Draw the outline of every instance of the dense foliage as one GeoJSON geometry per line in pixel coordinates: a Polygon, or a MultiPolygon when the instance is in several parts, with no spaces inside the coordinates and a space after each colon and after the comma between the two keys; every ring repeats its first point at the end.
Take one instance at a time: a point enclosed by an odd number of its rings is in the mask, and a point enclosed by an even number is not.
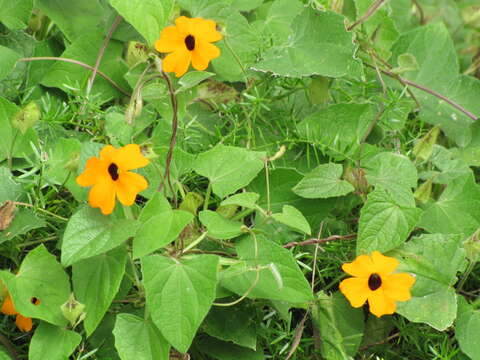
{"type": "Polygon", "coordinates": [[[477,182],[480,159],[480,7],[477,0],[0,0],[0,297],[4,316],[0,326],[0,359],[62,360],[66,359],[141,360],[195,359],[242,360],[279,359],[480,359],[480,268],[480,187],[477,182]],[[388,304],[393,316],[362,303],[379,289],[396,301],[388,304]],[[369,288],[361,293],[338,285],[350,275],[367,279],[369,288]],[[380,253],[389,256],[381,270],[364,270],[361,265],[370,253],[380,259],[380,253]]]}

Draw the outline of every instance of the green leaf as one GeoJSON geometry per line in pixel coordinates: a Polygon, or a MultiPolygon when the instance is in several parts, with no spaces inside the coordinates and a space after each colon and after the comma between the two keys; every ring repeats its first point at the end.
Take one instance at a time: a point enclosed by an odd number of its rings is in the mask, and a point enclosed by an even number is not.
{"type": "Polygon", "coordinates": [[[218,360],[264,360],[265,358],[263,352],[260,348],[256,351],[233,344],[229,342],[224,342],[211,337],[206,337],[199,340],[198,345],[200,349],[211,357],[218,360]]]}
{"type": "Polygon", "coordinates": [[[176,239],[182,231],[193,219],[193,214],[182,210],[172,210],[169,203],[158,191],[149,201],[140,214],[139,220],[141,223],[133,241],[133,254],[134,258],[138,258],[148,254],[167,245],[176,239]]]}
{"type": "Polygon", "coordinates": [[[297,16],[301,13],[304,8],[302,3],[296,0],[276,0],[271,3],[264,21],[261,21],[259,25],[264,27],[263,31],[270,36],[274,45],[281,45],[288,41],[288,38],[293,35],[293,31],[291,25],[297,16]]]}
{"type": "Polygon", "coordinates": [[[0,182],[3,186],[0,186],[0,205],[7,201],[7,200],[14,201],[18,200],[22,193],[22,186],[15,181],[12,176],[10,170],[5,167],[0,167],[0,182]]]}
{"type": "Polygon", "coordinates": [[[472,360],[480,360],[480,342],[478,342],[478,335],[480,332],[480,311],[475,309],[462,297],[458,295],[459,305],[458,317],[455,324],[455,336],[463,353],[467,354],[472,360]]]}
{"type": "Polygon", "coordinates": [[[465,269],[465,251],[461,246],[463,236],[434,234],[435,235],[425,235],[412,239],[392,254],[402,261],[397,272],[410,272],[416,274],[416,281],[412,289],[412,297],[408,302],[397,302],[397,312],[411,321],[426,323],[441,332],[452,325],[457,313],[457,300],[453,286],[457,280],[456,273],[465,269]]]}
{"type": "Polygon", "coordinates": [[[159,39],[161,31],[164,29],[173,11],[174,1],[172,0],[131,0],[127,1],[121,0],[109,0],[111,6],[115,8],[118,12],[121,15],[146,39],[149,45],[153,45],[156,40],[159,39]]]}
{"type": "Polygon", "coordinates": [[[335,359],[345,360],[353,358],[356,354],[362,340],[364,328],[364,318],[362,310],[353,308],[343,296],[339,292],[335,292],[331,297],[321,291],[318,295],[317,307],[314,310],[314,320],[319,330],[322,343],[321,351],[324,358],[330,360],[337,360],[335,359]]]}
{"type": "Polygon", "coordinates": [[[217,239],[229,239],[237,237],[243,233],[242,228],[244,226],[241,222],[228,219],[216,212],[208,210],[204,210],[199,213],[199,218],[202,224],[207,228],[208,234],[210,236],[217,239]]]}
{"type": "MultiPolygon", "coordinates": [[[[480,95],[480,80],[469,76],[460,75],[456,49],[446,26],[440,21],[416,28],[401,35],[392,49],[396,62],[401,54],[410,53],[416,58],[419,66],[418,70],[407,72],[401,76],[437,92],[457,103],[476,115],[480,117],[480,104],[477,100],[480,95]],[[441,57],[436,55],[442,53],[441,57]]],[[[418,89],[412,88],[414,94],[421,104],[421,116],[423,120],[431,124],[440,126],[447,136],[461,146],[466,146],[471,140],[472,134],[470,126],[473,120],[443,101],[427,92],[418,89]]]]}
{"type": "Polygon", "coordinates": [[[15,275],[5,271],[0,272],[0,276],[6,285],[18,312],[27,317],[38,318],[57,325],[66,325],[66,320],[61,313],[60,306],[68,300],[70,293],[70,284],[69,279],[62,267],[56,260],[55,256],[51,255],[42,244],[34,249],[30,251],[24,259],[17,274],[15,275]],[[31,300],[34,296],[40,300],[40,304],[36,305],[32,304],[31,300]]]}
{"type": "Polygon", "coordinates": [[[8,28],[13,29],[22,29],[26,28],[32,11],[33,4],[33,0],[0,0],[0,22],[4,23],[8,28]]]}
{"type": "Polygon", "coordinates": [[[179,83],[180,87],[175,91],[178,93],[187,90],[195,86],[201,82],[215,75],[214,73],[203,71],[190,71],[180,78],[179,83]]]}
{"type": "Polygon", "coordinates": [[[293,303],[304,303],[312,300],[312,295],[310,287],[302,272],[300,270],[291,252],[270,240],[268,240],[262,235],[257,235],[256,240],[250,236],[246,236],[236,244],[236,249],[239,256],[243,262],[233,266],[221,272],[221,284],[228,289],[240,295],[244,295],[256,281],[257,266],[262,267],[259,271],[259,279],[256,286],[248,293],[248,297],[253,299],[258,298],[287,301],[293,303]]]}
{"type": "Polygon", "coordinates": [[[153,321],[170,344],[183,353],[187,351],[191,344],[198,328],[212,305],[216,293],[218,257],[211,255],[200,255],[187,259],[179,261],[175,259],[157,255],[149,255],[142,259],[143,282],[145,287],[147,304],[150,310],[153,321]]]}
{"type": "MultiPolygon", "coordinates": [[[[67,1],[59,0],[36,0],[35,5],[57,25],[70,42],[84,34],[86,30],[96,29],[97,25],[101,23],[105,14],[98,0],[67,1]]],[[[91,64],[93,67],[94,63],[91,64]]]]}
{"type": "Polygon", "coordinates": [[[264,174],[260,173],[254,181],[249,185],[248,190],[260,194],[258,205],[265,209],[269,208],[273,212],[281,212],[284,205],[288,205],[293,206],[299,210],[307,219],[312,227],[315,228],[319,226],[321,221],[328,215],[334,205],[333,199],[307,199],[297,196],[291,189],[302,179],[302,175],[294,169],[284,168],[277,168],[269,171],[269,187],[270,191],[267,197],[267,186],[264,174]]]}
{"type": "Polygon", "coordinates": [[[272,216],[275,220],[284,224],[296,230],[309,235],[311,234],[311,229],[309,224],[301,212],[294,207],[289,205],[284,205],[282,211],[282,213],[278,214],[273,214],[272,216]]]}
{"type": "Polygon", "coordinates": [[[59,138],[48,157],[45,176],[51,183],[59,185],[66,183],[70,180],[78,186],[75,182],[74,175],[77,171],[80,159],[81,143],[76,138],[59,138]]]}
{"type": "MultiPolygon", "coordinates": [[[[48,87],[55,87],[72,94],[77,94],[86,85],[87,81],[91,74],[91,71],[78,65],[64,62],[56,62],[50,69],[42,79],[41,84],[48,87]]],[[[74,59],[94,67],[98,54],[99,48],[101,48],[104,41],[104,36],[98,32],[86,32],[82,29],[82,35],[76,38],[66,49],[60,57],[74,59]]],[[[122,58],[123,46],[122,42],[110,40],[98,69],[107,75],[121,87],[128,91],[128,85],[123,76],[127,69],[125,64],[117,59],[122,58]]],[[[97,75],[91,91],[91,95],[96,95],[96,101],[104,102],[112,99],[121,97],[123,95],[103,78],[97,75]]],[[[80,16],[84,18],[86,14],[80,16]]],[[[92,29],[87,26],[86,29],[92,29]]]]}
{"type": "Polygon", "coordinates": [[[33,151],[30,143],[37,145],[37,137],[33,129],[29,129],[23,136],[17,129],[13,128],[11,121],[20,110],[16,105],[1,97],[0,98],[0,134],[2,134],[2,141],[0,141],[0,162],[1,162],[10,156],[13,157],[23,158],[29,156],[33,151]]]}
{"type": "MultiPolygon", "coordinates": [[[[388,60],[391,54],[389,50],[399,35],[392,17],[392,13],[389,8],[389,4],[376,9],[368,19],[369,20],[362,23],[362,30],[368,38],[372,39],[372,45],[374,46],[375,50],[383,59],[388,60]]],[[[357,19],[367,12],[373,3],[371,0],[355,0],[355,4],[357,12],[357,19]]]]}
{"type": "Polygon", "coordinates": [[[374,108],[368,104],[343,103],[331,105],[309,116],[298,124],[298,131],[301,139],[317,144],[325,148],[325,152],[336,159],[341,160],[348,158],[352,158],[359,148],[360,140],[364,135],[374,115],[374,108]]]}
{"type": "Polygon", "coordinates": [[[31,340],[29,348],[29,360],[42,360],[46,359],[53,360],[63,360],[68,359],[70,355],[74,352],[75,348],[80,344],[82,337],[79,333],[42,322],[35,331],[34,335],[31,340]]]}
{"type": "Polygon", "coordinates": [[[115,345],[121,360],[169,360],[170,346],[153,323],[149,320],[145,320],[134,315],[130,314],[119,314],[117,316],[113,333],[115,337],[115,345]]]}
{"type": "Polygon", "coordinates": [[[235,194],[226,199],[221,202],[221,206],[232,205],[236,205],[241,206],[247,208],[253,209],[257,208],[256,202],[257,202],[260,196],[259,194],[251,192],[242,192],[244,193],[235,194]]]}
{"type": "Polygon", "coordinates": [[[8,76],[13,70],[14,69],[17,62],[21,57],[21,56],[14,51],[9,48],[0,45],[0,80],[1,80],[8,76]]]}
{"type": "Polygon", "coordinates": [[[12,360],[11,356],[8,353],[6,349],[2,346],[0,346],[0,360],[12,360]]]}
{"type": "Polygon", "coordinates": [[[224,39],[214,44],[221,50],[221,56],[212,60],[212,67],[219,78],[229,82],[246,81],[244,70],[248,75],[250,66],[254,63],[259,49],[262,45],[261,41],[255,29],[241,13],[231,8],[228,4],[223,2],[210,7],[207,11],[202,12],[201,17],[215,19],[221,27],[224,33],[224,39]]]}
{"type": "Polygon", "coordinates": [[[440,133],[440,127],[436,126],[429,130],[427,134],[422,137],[415,145],[413,150],[413,154],[418,158],[424,161],[428,160],[432,154],[434,149],[434,145],[436,144],[438,136],[440,133]]]}
{"type": "Polygon", "coordinates": [[[0,232],[0,243],[10,240],[17,236],[25,234],[31,230],[44,227],[47,225],[44,219],[39,218],[32,210],[28,209],[20,209],[15,214],[15,216],[9,227],[4,231],[0,232]]]}
{"type": "Polygon", "coordinates": [[[329,163],[320,165],[305,176],[292,190],[293,192],[302,197],[307,198],[325,198],[342,196],[354,191],[354,187],[346,181],[340,179],[343,172],[343,167],[339,164],[329,163]]]}
{"type": "Polygon", "coordinates": [[[72,279],[74,292],[78,300],[86,306],[85,310],[86,314],[84,321],[84,326],[88,337],[96,328],[105,314],[118,291],[125,272],[125,267],[127,259],[127,254],[125,247],[121,246],[104,254],[80,261],[73,265],[72,270],[72,279]]]}
{"type": "Polygon", "coordinates": [[[98,209],[94,209],[87,206],[83,206],[70,218],[65,231],[62,244],[61,261],[64,266],[69,266],[83,259],[104,253],[116,247],[135,234],[138,225],[136,221],[123,219],[118,220],[111,217],[113,216],[104,216],[98,209]]]}
{"type": "Polygon", "coordinates": [[[253,69],[258,71],[271,72],[277,75],[292,77],[302,77],[314,75],[320,75],[332,77],[339,77],[349,74],[354,62],[355,45],[352,40],[352,34],[345,30],[344,17],[334,12],[328,11],[317,12],[308,7],[294,20],[292,26],[294,34],[289,41],[281,45],[272,47],[262,54],[262,60],[254,65],[253,69]]]}
{"type": "Polygon", "coordinates": [[[203,324],[203,328],[207,334],[223,341],[231,341],[240,346],[247,347],[253,350],[256,350],[257,340],[257,336],[254,316],[255,314],[255,307],[241,303],[238,305],[227,307],[213,307],[206,318],[203,324]]]}
{"type": "Polygon", "coordinates": [[[444,234],[461,233],[468,236],[480,227],[480,186],[476,184],[472,173],[462,176],[449,183],[437,201],[427,206],[420,220],[419,226],[432,233],[442,233],[444,234]]]}
{"type": "Polygon", "coordinates": [[[412,188],[416,188],[418,177],[416,167],[406,156],[388,152],[382,152],[370,159],[364,164],[366,175],[368,182],[377,188],[386,190],[399,204],[406,206],[414,206],[414,201],[412,195],[412,188]]]}
{"type": "Polygon", "coordinates": [[[210,150],[199,155],[194,165],[194,170],[199,174],[209,179],[215,194],[222,198],[232,193],[249,184],[263,168],[264,164],[262,160],[263,153],[253,152],[247,149],[238,147],[226,146],[220,144],[210,150]]]}
{"type": "Polygon", "coordinates": [[[375,250],[382,252],[388,251],[400,245],[407,239],[420,217],[421,211],[414,206],[406,206],[398,203],[385,190],[376,189],[368,195],[367,201],[360,212],[357,246],[357,254],[370,253],[375,250]]]}

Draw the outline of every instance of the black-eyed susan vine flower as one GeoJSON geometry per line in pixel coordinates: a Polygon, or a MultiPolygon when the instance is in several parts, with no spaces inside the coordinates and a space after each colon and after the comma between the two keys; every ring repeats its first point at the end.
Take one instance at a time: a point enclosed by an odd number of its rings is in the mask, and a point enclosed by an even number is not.
{"type": "Polygon", "coordinates": [[[411,297],[410,290],[415,281],[414,277],[407,273],[393,273],[399,264],[398,260],[394,258],[385,256],[375,250],[371,255],[359,255],[353,262],[343,264],[342,269],[347,273],[353,277],[345,279],[340,283],[340,290],[345,296],[353,307],[361,307],[367,300],[369,304],[370,312],[379,317],[388,314],[393,314],[396,310],[396,301],[408,301],[411,297]]]}
{"type": "MultiPolygon", "coordinates": [[[[33,326],[32,319],[22,315],[16,310],[12,300],[10,294],[7,293],[0,310],[3,314],[8,315],[16,315],[15,323],[18,329],[24,332],[27,332],[31,330],[33,326]]],[[[40,305],[40,300],[34,296],[31,300],[32,304],[36,305],[40,305]]]]}
{"type": "Polygon", "coordinates": [[[100,158],[92,157],[87,161],[84,172],[77,177],[76,181],[81,186],[87,187],[92,186],[88,198],[89,204],[95,208],[100,208],[101,212],[105,215],[111,214],[115,206],[116,197],[124,205],[131,206],[135,201],[137,194],[147,188],[148,184],[144,177],[136,173],[129,171],[131,170],[143,167],[149,164],[149,160],[142,155],[139,145],[134,144],[130,144],[117,149],[110,145],[106,145],[100,152],[100,158]]]}
{"type": "Polygon", "coordinates": [[[210,61],[216,58],[220,55],[220,51],[216,46],[210,43],[221,40],[222,36],[216,29],[216,23],[212,20],[207,20],[200,18],[190,18],[181,16],[175,20],[175,26],[169,26],[162,30],[159,40],[156,41],[155,48],[162,53],[169,53],[163,61],[163,70],[166,72],[175,72],[176,76],[179,77],[186,73],[190,64],[197,70],[205,70],[208,66],[210,61]]]}

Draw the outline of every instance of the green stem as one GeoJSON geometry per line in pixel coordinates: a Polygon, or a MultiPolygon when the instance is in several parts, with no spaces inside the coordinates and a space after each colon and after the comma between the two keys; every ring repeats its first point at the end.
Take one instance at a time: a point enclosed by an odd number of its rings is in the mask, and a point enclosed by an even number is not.
{"type": "Polygon", "coordinates": [[[8,166],[10,170],[12,170],[13,162],[13,156],[14,146],[19,132],[17,128],[14,133],[11,145],[8,156],[8,166]]]}
{"type": "Polygon", "coordinates": [[[210,195],[211,197],[212,187],[211,182],[209,182],[206,192],[205,199],[204,203],[203,210],[207,210],[209,205],[210,195]]]}
{"type": "Polygon", "coordinates": [[[207,236],[208,232],[206,231],[203,233],[196,239],[186,247],[183,251],[184,253],[187,252],[193,248],[197,245],[207,236]]]}
{"type": "Polygon", "coordinates": [[[457,288],[457,292],[461,291],[466,281],[470,274],[473,270],[477,261],[475,260],[471,260],[468,266],[459,283],[457,288]]]}
{"type": "Polygon", "coordinates": [[[135,217],[130,206],[122,205],[125,217],[127,219],[135,220],[135,217]]]}

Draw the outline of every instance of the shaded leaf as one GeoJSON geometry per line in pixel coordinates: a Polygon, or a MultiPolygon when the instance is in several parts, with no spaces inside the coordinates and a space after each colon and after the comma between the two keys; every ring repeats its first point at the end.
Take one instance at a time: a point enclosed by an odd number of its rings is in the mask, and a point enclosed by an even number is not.
{"type": "Polygon", "coordinates": [[[74,292],[78,300],[85,305],[86,316],[84,320],[84,326],[88,337],[94,331],[102,319],[109,307],[118,291],[125,272],[125,267],[127,259],[127,253],[124,247],[119,247],[104,254],[89,258],[76,263],[72,266],[72,279],[74,292]]]}

